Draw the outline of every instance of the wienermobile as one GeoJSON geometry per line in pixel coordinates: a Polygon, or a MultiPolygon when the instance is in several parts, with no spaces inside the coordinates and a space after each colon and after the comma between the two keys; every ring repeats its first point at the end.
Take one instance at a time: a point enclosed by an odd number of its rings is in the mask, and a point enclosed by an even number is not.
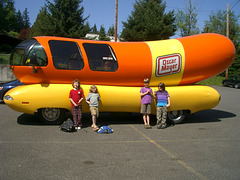
{"type": "MultiPolygon", "coordinates": [[[[10,59],[10,66],[15,76],[25,85],[14,88],[5,95],[4,101],[10,108],[23,113],[33,114],[37,112],[43,122],[47,124],[53,124],[60,123],[64,120],[66,112],[71,110],[70,102],[68,97],[70,89],[72,89],[71,83],[75,79],[79,79],[85,95],[86,96],[89,90],[90,85],[95,84],[98,88],[101,97],[100,112],[140,112],[140,87],[143,86],[143,78],[149,78],[151,88],[156,91],[159,82],[164,82],[171,97],[171,105],[168,110],[168,117],[177,123],[181,122],[187,113],[191,114],[198,111],[210,109],[216,106],[220,100],[220,94],[214,89],[207,86],[195,85],[193,84],[216,75],[222,72],[232,64],[235,56],[235,48],[232,42],[224,36],[218,34],[208,33],[174,39],[143,42],[111,42],[43,36],[30,39],[23,42],[16,47],[13,52],[10,59]]],[[[86,103],[83,103],[83,112],[88,112],[88,107],[86,103]]],[[[152,113],[155,113],[156,105],[152,102],[152,113]]]]}

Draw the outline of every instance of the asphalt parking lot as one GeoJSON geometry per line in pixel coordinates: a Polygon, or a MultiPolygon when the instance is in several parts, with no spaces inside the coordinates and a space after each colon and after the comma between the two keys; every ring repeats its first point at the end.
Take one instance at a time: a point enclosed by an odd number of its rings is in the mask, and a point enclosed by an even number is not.
{"type": "Polygon", "coordinates": [[[31,179],[49,179],[53,180],[66,179],[164,179],[178,180],[180,179],[189,180],[196,179],[240,180],[240,122],[239,118],[240,112],[240,90],[226,87],[213,86],[221,95],[221,101],[219,105],[213,109],[199,112],[188,117],[185,122],[162,130],[156,128],[154,115],[151,118],[153,129],[144,129],[142,121],[142,117],[138,114],[114,114],[102,113],[98,122],[102,125],[109,125],[115,132],[111,134],[98,134],[92,131],[89,114],[84,114],[83,119],[85,126],[82,130],[74,133],[65,133],[59,130],[57,125],[49,126],[44,125],[38,120],[36,116],[19,113],[12,110],[4,104],[0,104],[0,176],[0,180],[31,179]]]}

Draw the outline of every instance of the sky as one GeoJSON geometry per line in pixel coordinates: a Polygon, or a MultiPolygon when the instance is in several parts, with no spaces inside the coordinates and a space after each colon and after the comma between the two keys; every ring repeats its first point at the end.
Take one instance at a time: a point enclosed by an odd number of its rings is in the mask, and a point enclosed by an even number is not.
{"type": "MultiPolygon", "coordinates": [[[[115,24],[115,0],[84,0],[81,4],[84,8],[84,12],[83,16],[85,17],[89,16],[88,21],[91,27],[93,27],[95,23],[99,31],[102,24],[107,33],[109,27],[115,24]]],[[[235,15],[240,15],[240,0],[192,0],[193,5],[197,8],[198,27],[202,30],[204,26],[204,21],[209,20],[209,16],[212,12],[216,13],[219,10],[227,10],[227,4],[229,4],[230,10],[235,12],[235,15]]],[[[20,10],[22,13],[26,8],[29,13],[30,21],[31,25],[33,25],[35,21],[40,9],[44,6],[46,0],[15,0],[15,5],[16,11],[20,10]]],[[[122,21],[126,22],[128,18],[131,14],[135,0],[118,0],[118,27],[117,31],[119,35],[122,30],[123,26],[122,25],[122,21]]],[[[166,0],[166,7],[165,12],[168,12],[173,9],[176,13],[178,10],[185,11],[186,9],[186,0],[166,0]]],[[[50,0],[51,3],[54,0],[50,0]]]]}

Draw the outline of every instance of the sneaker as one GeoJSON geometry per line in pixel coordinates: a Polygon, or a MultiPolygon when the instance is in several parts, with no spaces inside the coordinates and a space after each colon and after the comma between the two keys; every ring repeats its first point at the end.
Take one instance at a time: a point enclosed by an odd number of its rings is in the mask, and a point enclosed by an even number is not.
{"type": "Polygon", "coordinates": [[[79,130],[82,128],[80,126],[76,128],[79,130]]]}
{"type": "Polygon", "coordinates": [[[163,126],[159,125],[158,124],[157,129],[161,129],[162,127],[163,126]]]}
{"type": "Polygon", "coordinates": [[[149,129],[152,129],[151,125],[147,125],[148,130],[149,129]]]}
{"type": "Polygon", "coordinates": [[[163,124],[163,126],[162,124],[160,129],[165,129],[167,127],[166,124],[163,124]]]}
{"type": "Polygon", "coordinates": [[[168,126],[164,124],[160,124],[162,125],[158,125],[157,128],[160,129],[164,129],[168,126]]]}
{"type": "Polygon", "coordinates": [[[151,125],[144,125],[145,129],[152,129],[151,125]]]}

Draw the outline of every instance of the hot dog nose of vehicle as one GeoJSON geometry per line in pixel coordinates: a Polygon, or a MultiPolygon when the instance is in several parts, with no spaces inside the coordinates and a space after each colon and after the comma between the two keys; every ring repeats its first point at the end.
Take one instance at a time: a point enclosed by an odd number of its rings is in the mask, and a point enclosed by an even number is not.
{"type": "Polygon", "coordinates": [[[191,84],[199,81],[216,75],[222,72],[232,64],[235,56],[235,47],[231,40],[226,37],[222,35],[209,33],[210,34],[203,34],[195,36],[181,38],[177,39],[182,43],[185,53],[186,62],[185,67],[185,71],[182,80],[179,85],[187,84],[191,84]]]}

